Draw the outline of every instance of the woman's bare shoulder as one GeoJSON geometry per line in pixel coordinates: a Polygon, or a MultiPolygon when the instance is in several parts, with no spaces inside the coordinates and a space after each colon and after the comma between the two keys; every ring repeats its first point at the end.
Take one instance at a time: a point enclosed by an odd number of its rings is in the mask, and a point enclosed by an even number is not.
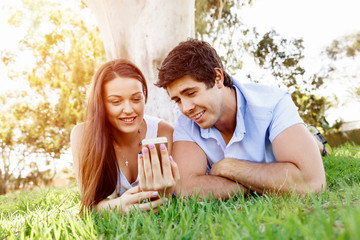
{"type": "Polygon", "coordinates": [[[173,134],[174,128],[171,124],[163,120],[161,120],[158,124],[158,136],[162,136],[171,135],[173,134]]]}
{"type": "Polygon", "coordinates": [[[80,141],[81,137],[82,136],[84,131],[85,124],[84,122],[79,124],[78,124],[75,126],[73,128],[71,132],[70,139],[71,143],[77,142],[80,141]]]}

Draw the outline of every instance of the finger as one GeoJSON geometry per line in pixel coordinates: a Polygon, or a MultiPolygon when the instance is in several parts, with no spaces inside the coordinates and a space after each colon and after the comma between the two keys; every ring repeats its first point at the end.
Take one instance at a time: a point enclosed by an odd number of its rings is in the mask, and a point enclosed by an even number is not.
{"type": "Polygon", "coordinates": [[[153,199],[154,198],[158,198],[159,195],[157,191],[143,191],[145,192],[140,192],[135,195],[134,193],[133,198],[133,202],[136,203],[134,202],[140,203],[144,201],[145,200],[153,199]]]}
{"type": "Polygon", "coordinates": [[[141,210],[143,210],[150,211],[151,209],[155,210],[156,209],[160,206],[166,205],[167,203],[167,201],[165,201],[162,199],[157,199],[157,200],[145,203],[142,203],[138,205],[141,210]]]}
{"type": "Polygon", "coordinates": [[[153,180],[157,182],[162,179],[162,175],[161,168],[158,155],[157,150],[154,144],[149,144],[149,147],[151,155],[151,160],[153,175],[153,180]]]}
{"type": "Polygon", "coordinates": [[[172,172],[169,157],[168,151],[167,150],[165,144],[160,144],[160,150],[161,154],[162,164],[163,175],[166,182],[171,179],[172,179],[172,172]]]}
{"type": "MultiPolygon", "coordinates": [[[[146,186],[147,188],[151,188],[153,186],[149,186],[153,183],[153,172],[150,160],[149,151],[147,147],[144,147],[142,150],[142,155],[144,166],[145,177],[147,185],[146,186]]],[[[147,190],[149,189],[144,189],[147,190]]]]}
{"type": "Polygon", "coordinates": [[[142,190],[146,189],[146,179],[144,169],[144,163],[142,154],[138,154],[138,168],[139,184],[140,190],[142,190]]]}
{"type": "Polygon", "coordinates": [[[131,194],[135,194],[140,192],[140,188],[138,184],[137,186],[131,188],[127,190],[124,194],[126,193],[131,194]]]}
{"type": "MultiPolygon", "coordinates": [[[[172,160],[171,162],[172,174],[174,178],[176,185],[180,180],[180,176],[178,166],[175,161],[172,160]]],[[[173,158],[170,155],[171,159],[173,158]]]]}

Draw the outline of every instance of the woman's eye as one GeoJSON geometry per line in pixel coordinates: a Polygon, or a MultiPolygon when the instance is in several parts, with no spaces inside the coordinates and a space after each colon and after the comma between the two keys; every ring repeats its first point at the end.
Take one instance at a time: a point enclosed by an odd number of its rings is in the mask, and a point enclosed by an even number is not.
{"type": "Polygon", "coordinates": [[[139,102],[143,99],[141,98],[134,98],[133,101],[135,102],[139,102]]]}
{"type": "Polygon", "coordinates": [[[115,105],[119,104],[121,102],[118,100],[112,100],[111,103],[115,105]]]}
{"type": "Polygon", "coordinates": [[[187,95],[189,96],[191,96],[195,95],[196,92],[194,91],[195,92],[191,92],[187,95]]]}

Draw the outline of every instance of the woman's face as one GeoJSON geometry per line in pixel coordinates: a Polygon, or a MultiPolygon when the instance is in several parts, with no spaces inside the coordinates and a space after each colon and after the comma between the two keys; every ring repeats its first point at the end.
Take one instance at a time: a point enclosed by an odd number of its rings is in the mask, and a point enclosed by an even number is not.
{"type": "Polygon", "coordinates": [[[132,78],[124,77],[118,77],[109,81],[104,84],[103,93],[103,99],[105,106],[106,116],[109,121],[114,128],[122,132],[127,133],[133,132],[138,130],[143,119],[144,113],[145,101],[145,97],[142,89],[142,83],[136,79],[132,78]]]}

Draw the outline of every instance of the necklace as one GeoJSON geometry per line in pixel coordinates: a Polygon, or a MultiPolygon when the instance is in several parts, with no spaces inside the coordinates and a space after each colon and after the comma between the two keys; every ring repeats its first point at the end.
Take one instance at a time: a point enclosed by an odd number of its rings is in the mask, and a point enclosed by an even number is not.
{"type": "Polygon", "coordinates": [[[124,155],[117,143],[114,142],[115,148],[121,155],[122,156],[122,160],[125,160],[125,164],[127,168],[128,165],[128,161],[126,157],[124,155]]]}
{"type": "MultiPolygon", "coordinates": [[[[124,154],[120,147],[115,140],[113,141],[115,149],[121,154],[122,160],[125,160],[125,165],[127,168],[129,163],[128,160],[124,154]]],[[[138,134],[138,136],[139,144],[137,145],[141,146],[142,144],[141,139],[140,141],[141,137],[141,132],[139,127],[138,134]]]]}

